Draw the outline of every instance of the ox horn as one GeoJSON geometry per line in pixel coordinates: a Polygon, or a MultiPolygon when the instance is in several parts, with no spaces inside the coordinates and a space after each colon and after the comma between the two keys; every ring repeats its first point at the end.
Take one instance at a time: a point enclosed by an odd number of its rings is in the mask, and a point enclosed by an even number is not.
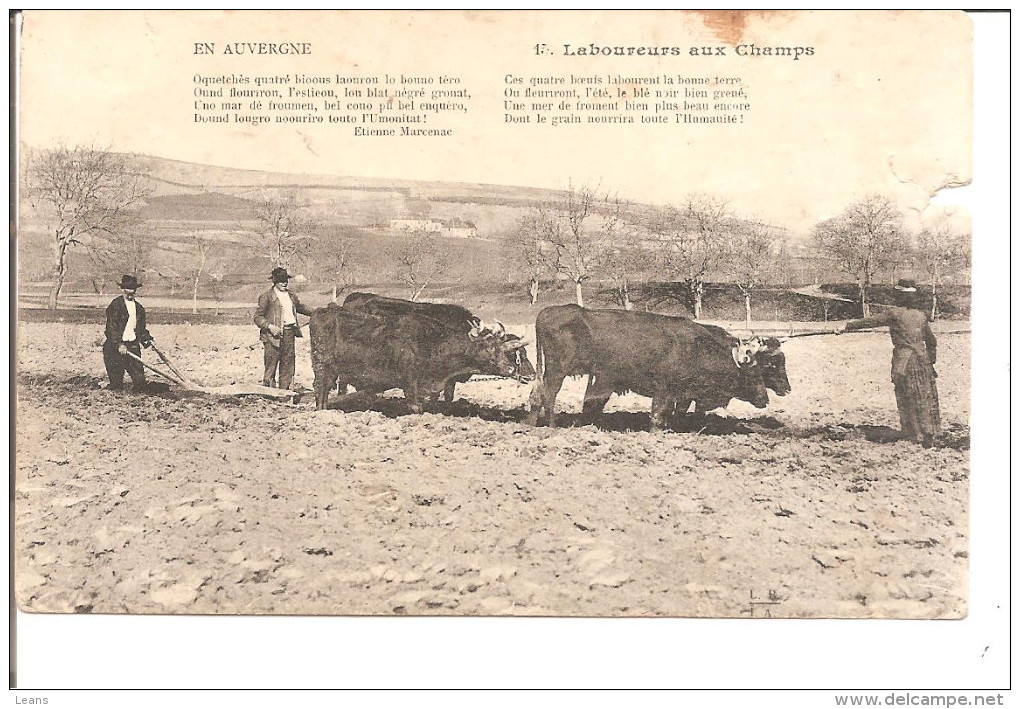
{"type": "Polygon", "coordinates": [[[743,352],[747,353],[747,355],[752,356],[764,349],[764,344],[759,336],[753,336],[746,339],[740,339],[739,346],[743,352]]]}
{"type": "Polygon", "coordinates": [[[753,359],[747,347],[742,343],[732,348],[732,356],[739,369],[751,363],[753,359]]]}
{"type": "Polygon", "coordinates": [[[486,324],[483,320],[479,319],[478,322],[476,337],[489,337],[496,336],[498,340],[501,333],[505,332],[505,328],[497,320],[496,324],[501,330],[497,332],[493,326],[486,324]]]}

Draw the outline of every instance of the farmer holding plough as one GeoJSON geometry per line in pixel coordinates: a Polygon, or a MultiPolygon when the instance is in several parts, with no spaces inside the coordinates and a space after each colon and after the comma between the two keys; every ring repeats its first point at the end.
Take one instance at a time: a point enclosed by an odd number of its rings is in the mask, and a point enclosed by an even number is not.
{"type": "Polygon", "coordinates": [[[218,396],[261,396],[284,400],[296,400],[295,392],[255,385],[233,384],[214,386],[203,386],[182,373],[154,343],[151,335],[146,328],[145,310],[135,299],[135,292],[140,285],[134,276],[124,275],[119,285],[124,295],[113,300],[108,307],[105,331],[106,339],[103,346],[104,361],[110,381],[109,389],[114,390],[122,389],[125,370],[131,377],[134,391],[138,392],[146,390],[146,380],[144,370],[148,369],[162,378],[188,391],[218,396]],[[164,365],[164,369],[143,360],[141,354],[141,347],[150,348],[164,365]]]}
{"type": "Polygon", "coordinates": [[[140,357],[142,345],[147,348],[152,345],[153,338],[146,328],[145,310],[135,298],[136,291],[141,285],[133,275],[124,275],[119,285],[123,295],[116,298],[108,305],[106,312],[105,341],[103,347],[104,362],[110,382],[109,389],[118,390],[123,388],[125,369],[131,378],[133,390],[137,392],[146,390],[146,381],[143,366],[136,358],[140,357]],[[135,358],[127,356],[131,352],[135,358]]]}

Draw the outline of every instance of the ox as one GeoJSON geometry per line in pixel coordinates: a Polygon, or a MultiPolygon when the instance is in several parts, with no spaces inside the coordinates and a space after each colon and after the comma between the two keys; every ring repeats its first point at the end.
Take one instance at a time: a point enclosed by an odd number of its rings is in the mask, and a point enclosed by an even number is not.
{"type": "Polygon", "coordinates": [[[651,429],[662,428],[666,418],[680,404],[684,412],[693,400],[703,409],[727,405],[731,398],[740,398],[761,409],[768,405],[767,385],[782,395],[790,389],[777,343],[753,338],[744,342],[713,326],[704,326],[685,318],[621,310],[589,310],[573,305],[545,307],[536,318],[536,340],[539,377],[531,394],[529,423],[535,425],[544,409],[550,426],[555,426],[555,401],[565,376],[589,375],[582,416],[589,421],[601,413],[611,394],[631,391],[651,398],[651,429]],[[767,368],[760,363],[773,356],[767,368]]]}
{"type": "MultiPolygon", "coordinates": [[[[780,339],[772,338],[752,337],[746,340],[740,340],[719,326],[695,323],[728,347],[738,347],[742,361],[746,363],[752,360],[759,367],[765,387],[782,397],[792,390],[787,374],[785,353],[780,350],[781,344],[780,339]]],[[[701,387],[701,398],[693,397],[677,402],[678,411],[686,411],[692,402],[696,402],[698,411],[706,411],[726,406],[730,399],[713,395],[709,388],[701,387]]]]}
{"type": "MultiPolygon", "coordinates": [[[[386,297],[364,292],[353,292],[343,302],[343,308],[387,318],[391,318],[410,313],[420,314],[447,324],[467,334],[474,327],[484,327],[484,323],[468,310],[458,305],[418,302],[386,297]]],[[[515,371],[511,376],[521,383],[528,383],[535,378],[535,368],[527,358],[526,341],[516,335],[506,332],[501,324],[497,323],[493,332],[499,337],[515,366],[515,371]]],[[[471,374],[463,374],[448,381],[443,390],[443,397],[448,403],[454,400],[456,383],[470,380],[471,374]]],[[[494,368],[490,368],[477,373],[501,376],[507,376],[494,368]]]]}
{"type": "Polygon", "coordinates": [[[474,326],[462,330],[426,316],[410,313],[389,317],[381,317],[332,305],[314,311],[310,323],[311,355],[314,373],[314,390],[317,409],[325,408],[330,390],[338,384],[342,393],[350,383],[360,393],[376,394],[392,388],[402,389],[412,411],[419,414],[423,395],[442,390],[451,379],[483,371],[494,371],[503,376],[513,376],[515,368],[497,333],[474,326]]]}

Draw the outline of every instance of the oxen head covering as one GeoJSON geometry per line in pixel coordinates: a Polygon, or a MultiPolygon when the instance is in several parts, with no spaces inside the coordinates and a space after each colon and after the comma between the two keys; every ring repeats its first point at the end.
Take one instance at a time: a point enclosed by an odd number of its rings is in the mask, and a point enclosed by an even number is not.
{"type": "Polygon", "coordinates": [[[780,396],[784,396],[792,391],[786,369],[786,358],[781,349],[781,341],[776,338],[759,338],[761,346],[756,358],[761,368],[763,380],[766,387],[780,396]]]}
{"type": "Polygon", "coordinates": [[[761,350],[760,338],[752,337],[745,339],[739,339],[732,349],[732,357],[738,368],[737,378],[740,388],[739,398],[750,403],[757,408],[765,408],[770,402],[758,360],[761,350]]]}
{"type": "Polygon", "coordinates": [[[275,267],[272,271],[269,279],[274,283],[285,283],[290,281],[290,275],[284,267],[275,267]]]}
{"type": "Polygon", "coordinates": [[[478,318],[467,321],[470,326],[469,337],[472,341],[483,343],[492,350],[492,364],[500,376],[509,376],[523,383],[532,381],[535,377],[534,367],[527,358],[526,347],[530,341],[508,332],[503,324],[496,320],[491,326],[478,318]],[[511,365],[510,372],[503,371],[505,361],[511,365]]]}
{"type": "Polygon", "coordinates": [[[514,377],[518,368],[510,355],[510,351],[504,348],[501,338],[494,330],[480,319],[475,318],[468,321],[471,327],[468,333],[469,339],[479,348],[482,356],[486,360],[483,370],[504,377],[514,377]]]}
{"type": "Polygon", "coordinates": [[[781,342],[778,338],[772,337],[765,337],[756,335],[747,340],[748,348],[756,355],[760,353],[770,354],[779,350],[781,346],[781,342]]]}
{"type": "Polygon", "coordinates": [[[738,367],[742,369],[750,367],[758,368],[765,387],[773,391],[780,396],[784,396],[792,390],[786,371],[785,361],[785,355],[781,350],[781,342],[776,338],[767,338],[759,336],[753,336],[746,339],[741,339],[733,349],[732,354],[734,360],[738,367]]]}
{"type": "Polygon", "coordinates": [[[123,275],[120,282],[119,287],[123,290],[137,290],[141,285],[135,276],[131,275],[123,275]]]}
{"type": "Polygon", "coordinates": [[[738,367],[753,366],[756,364],[756,355],[765,348],[761,337],[753,336],[745,339],[739,339],[732,351],[734,360],[738,367]]]}
{"type": "Polygon", "coordinates": [[[472,339],[478,339],[490,337],[498,339],[506,351],[512,351],[524,348],[531,343],[526,339],[508,332],[502,322],[496,321],[491,325],[478,318],[468,321],[470,328],[469,334],[472,339]]]}

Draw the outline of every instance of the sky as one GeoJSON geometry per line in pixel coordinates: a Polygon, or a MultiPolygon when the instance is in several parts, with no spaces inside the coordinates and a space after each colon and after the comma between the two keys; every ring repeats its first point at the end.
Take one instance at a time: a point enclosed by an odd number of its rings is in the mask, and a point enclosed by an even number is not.
{"type": "Polygon", "coordinates": [[[971,170],[971,21],[963,13],[855,12],[548,12],[382,12],[188,11],[98,12],[26,12],[22,34],[20,140],[29,147],[84,143],[192,162],[280,172],[472,182],[562,188],[569,183],[595,183],[629,200],[656,204],[678,203],[690,192],[721,196],[738,212],[802,233],[867,193],[884,193],[903,208],[909,226],[937,219],[943,210],[928,207],[928,197],[943,185],[968,182],[971,170]],[[466,114],[428,115],[428,126],[453,130],[452,136],[419,138],[357,136],[352,125],[267,125],[195,123],[195,89],[216,87],[196,81],[201,77],[384,76],[453,77],[471,94],[466,114]],[[527,88],[531,78],[640,76],[736,78],[745,95],[731,100],[750,104],[738,124],[562,125],[506,123],[505,90],[527,88]],[[672,56],[577,56],[577,47],[598,46],[677,46],[684,51],[672,56]],[[224,55],[231,42],[295,43],[309,46],[309,55],[224,55]],[[811,47],[810,57],[735,56],[737,45],[811,47]],[[722,47],[726,56],[689,56],[689,47],[722,47]],[[195,43],[213,44],[214,53],[196,53],[195,43]]]}

